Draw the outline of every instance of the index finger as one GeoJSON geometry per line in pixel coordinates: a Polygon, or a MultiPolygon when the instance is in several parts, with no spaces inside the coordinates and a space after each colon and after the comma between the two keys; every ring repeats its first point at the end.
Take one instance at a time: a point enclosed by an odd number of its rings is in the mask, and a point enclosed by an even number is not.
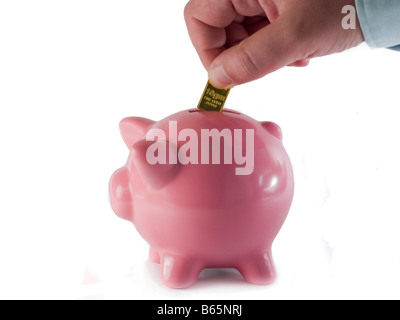
{"type": "Polygon", "coordinates": [[[219,0],[215,1],[209,0],[204,0],[200,1],[196,0],[192,0],[186,5],[184,13],[186,23],[190,38],[205,68],[208,69],[212,62],[225,48],[226,38],[225,27],[229,26],[234,20],[236,16],[236,13],[230,1],[231,0],[219,0]]]}

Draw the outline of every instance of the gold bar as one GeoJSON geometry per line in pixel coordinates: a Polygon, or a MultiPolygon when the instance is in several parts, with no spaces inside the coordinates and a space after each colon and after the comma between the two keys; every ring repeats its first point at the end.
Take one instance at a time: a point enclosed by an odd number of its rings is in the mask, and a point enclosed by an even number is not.
{"type": "Polygon", "coordinates": [[[204,91],[197,107],[199,109],[207,111],[222,111],[224,105],[226,101],[226,99],[229,93],[230,89],[220,89],[216,88],[208,81],[204,91]]]}

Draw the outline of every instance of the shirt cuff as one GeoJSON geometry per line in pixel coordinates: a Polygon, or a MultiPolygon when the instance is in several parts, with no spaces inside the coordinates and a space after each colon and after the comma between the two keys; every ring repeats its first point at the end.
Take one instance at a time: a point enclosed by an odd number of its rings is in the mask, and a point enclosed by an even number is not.
{"type": "Polygon", "coordinates": [[[400,47],[395,47],[400,44],[400,0],[356,0],[356,4],[357,12],[363,34],[368,45],[372,48],[386,48],[391,47],[396,50],[400,50],[400,47]]]}

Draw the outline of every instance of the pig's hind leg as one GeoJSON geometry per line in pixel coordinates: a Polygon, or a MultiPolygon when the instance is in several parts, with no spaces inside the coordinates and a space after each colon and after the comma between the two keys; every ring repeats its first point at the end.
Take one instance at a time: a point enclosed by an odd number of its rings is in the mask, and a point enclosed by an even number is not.
{"type": "Polygon", "coordinates": [[[270,249],[267,251],[262,253],[258,253],[240,260],[237,268],[246,280],[252,283],[257,284],[269,284],[273,282],[276,277],[276,273],[270,249]]]}
{"type": "Polygon", "coordinates": [[[152,262],[156,263],[160,263],[160,255],[158,251],[152,247],[150,247],[149,253],[149,257],[152,262]]]}

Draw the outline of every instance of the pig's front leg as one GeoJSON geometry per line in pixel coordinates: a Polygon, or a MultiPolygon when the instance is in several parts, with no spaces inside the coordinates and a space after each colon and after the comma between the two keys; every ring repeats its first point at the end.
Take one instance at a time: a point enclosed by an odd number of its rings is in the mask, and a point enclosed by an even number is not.
{"type": "Polygon", "coordinates": [[[109,186],[110,201],[113,210],[116,214],[118,216],[131,222],[133,218],[132,192],[129,180],[129,172],[127,167],[123,167],[118,170],[112,175],[109,186]]]}
{"type": "Polygon", "coordinates": [[[202,269],[201,264],[196,261],[191,260],[180,255],[165,253],[161,253],[161,278],[163,283],[169,287],[175,289],[188,287],[196,281],[199,274],[202,269]]]}

